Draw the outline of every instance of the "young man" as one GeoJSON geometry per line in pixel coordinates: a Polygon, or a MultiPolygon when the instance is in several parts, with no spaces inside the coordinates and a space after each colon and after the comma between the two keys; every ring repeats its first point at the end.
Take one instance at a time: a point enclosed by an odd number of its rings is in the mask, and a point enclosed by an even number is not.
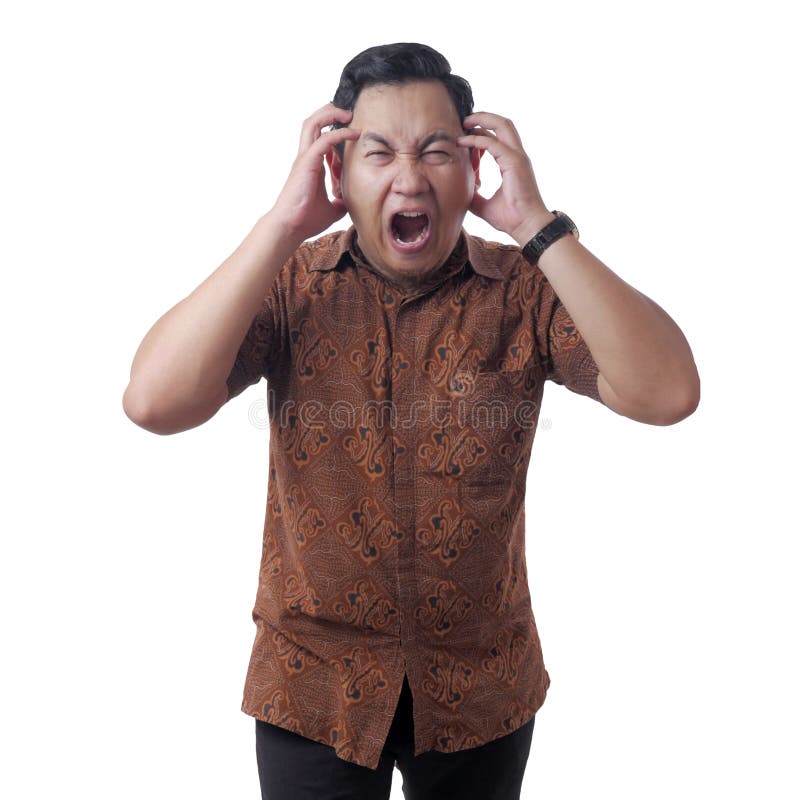
{"type": "Polygon", "coordinates": [[[257,757],[264,798],[389,797],[394,764],[401,768],[407,797],[518,798],[536,714],[550,685],[530,604],[525,559],[525,480],[545,380],[559,383],[637,421],[668,426],[691,414],[699,402],[699,377],[684,334],[661,308],[614,274],[582,245],[568,216],[548,210],[540,195],[529,159],[511,120],[489,113],[473,113],[470,86],[451,72],[445,57],[421,44],[372,47],[346,65],[334,100],[304,122],[297,157],[278,200],[226,262],[154,325],[137,352],[123,406],[130,419],[149,430],[166,435],[199,425],[248,386],[266,376],[270,403],[270,465],[260,579],[253,615],[257,628],[241,709],[256,718],[257,757]],[[461,228],[468,209],[514,239],[519,246],[485,242],[461,228]],[[480,194],[479,162],[487,151],[500,167],[503,185],[489,200],[480,194]],[[353,227],[309,241],[347,214],[353,227]],[[324,161],[329,165],[334,198],[326,193],[324,161]]]}

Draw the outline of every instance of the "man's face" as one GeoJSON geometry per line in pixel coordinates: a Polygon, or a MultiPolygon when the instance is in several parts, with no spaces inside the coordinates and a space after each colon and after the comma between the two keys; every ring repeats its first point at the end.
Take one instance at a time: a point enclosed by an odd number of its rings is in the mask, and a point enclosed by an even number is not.
{"type": "Polygon", "coordinates": [[[358,235],[358,244],[371,265],[402,285],[409,285],[440,267],[451,253],[458,239],[463,221],[479,182],[478,171],[480,152],[457,146],[456,139],[464,133],[457,111],[443,84],[439,80],[396,85],[384,84],[367,87],[359,94],[349,126],[362,132],[359,140],[345,142],[344,165],[335,152],[328,155],[334,194],[343,198],[358,235]]]}

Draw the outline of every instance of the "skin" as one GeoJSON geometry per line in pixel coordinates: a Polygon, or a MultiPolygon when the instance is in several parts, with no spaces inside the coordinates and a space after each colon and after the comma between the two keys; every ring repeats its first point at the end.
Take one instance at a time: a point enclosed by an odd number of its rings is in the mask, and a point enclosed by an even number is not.
{"type": "Polygon", "coordinates": [[[479,172],[480,150],[459,146],[458,141],[465,132],[455,107],[443,84],[433,81],[394,85],[375,85],[362,90],[355,105],[350,128],[360,130],[359,140],[346,141],[343,162],[335,150],[325,156],[331,171],[333,195],[343,201],[357,231],[359,245],[370,264],[392,282],[409,288],[442,266],[456,245],[466,213],[480,184],[479,172]],[[424,249],[413,253],[399,252],[393,243],[391,220],[396,211],[409,208],[426,211],[430,221],[430,235],[424,249]],[[431,141],[430,137],[437,132],[448,138],[431,141]]]}
{"type": "MultiPolygon", "coordinates": [[[[362,130],[360,139],[345,142],[344,166],[334,152],[327,154],[335,197],[343,201],[358,231],[359,242],[369,262],[389,278],[410,285],[442,264],[454,247],[467,209],[513,238],[521,247],[554,217],[542,199],[531,163],[512,120],[490,112],[475,112],[461,121],[443,85],[425,82],[394,86],[378,86],[362,92],[354,109],[351,127],[362,130]],[[397,253],[391,245],[390,214],[407,204],[431,209],[435,235],[423,251],[407,256],[397,253]],[[456,144],[464,152],[446,164],[428,164],[420,154],[421,140],[439,126],[449,132],[461,131],[456,144]],[[478,165],[483,153],[488,152],[501,170],[501,185],[491,198],[481,196],[478,165]],[[364,132],[379,132],[390,146],[365,141],[364,132]],[[390,151],[374,165],[367,162],[376,148],[390,151]]],[[[598,391],[606,406],[631,419],[657,425],[671,425],[691,414],[700,402],[700,382],[692,352],[680,328],[659,305],[619,277],[570,234],[553,243],[539,259],[538,268],[544,273],[584,337],[599,368],[598,391]]]]}
{"type": "MultiPolygon", "coordinates": [[[[262,216],[242,243],[211,276],[155,323],[138,348],[122,404],[127,415],[140,426],[162,435],[182,431],[205,422],[228,400],[226,380],[245,334],[282,265],[306,239],[316,236],[350,212],[358,230],[360,244],[372,265],[388,277],[411,285],[442,264],[454,245],[467,209],[523,244],[554,217],[539,193],[531,164],[511,119],[481,111],[459,120],[447,92],[435,84],[411,85],[376,88],[360,97],[353,113],[326,103],[303,122],[298,151],[287,179],[271,210],[262,216]],[[389,212],[406,203],[427,207],[437,228],[429,246],[413,256],[401,256],[389,249],[383,225],[389,212]],[[394,149],[389,163],[369,166],[356,160],[364,141],[356,120],[382,132],[394,149]],[[457,151],[447,163],[424,156],[418,149],[427,134],[439,128],[460,136],[457,151]],[[478,166],[483,152],[489,152],[501,171],[502,184],[490,199],[480,196],[478,166]],[[329,197],[325,184],[325,160],[331,169],[334,198],[329,197]],[[345,168],[338,158],[335,147],[345,142],[345,168]],[[348,127],[326,130],[335,121],[348,127]]],[[[549,246],[537,263],[580,330],[599,368],[598,391],[606,406],[629,418],[654,425],[670,425],[693,413],[700,400],[700,381],[690,348],[679,327],[660,306],[616,275],[573,236],[568,234],[549,246]]]]}

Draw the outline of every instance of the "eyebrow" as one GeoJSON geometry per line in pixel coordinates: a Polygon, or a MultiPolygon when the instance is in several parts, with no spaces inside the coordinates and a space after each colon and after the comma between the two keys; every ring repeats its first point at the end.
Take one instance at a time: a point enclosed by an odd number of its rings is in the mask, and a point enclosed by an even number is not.
{"type": "MultiPolygon", "coordinates": [[[[444,141],[451,143],[455,143],[455,137],[446,131],[442,130],[437,130],[425,137],[419,144],[419,149],[424,150],[431,144],[438,141],[444,141]]],[[[367,131],[361,137],[362,141],[370,141],[378,143],[390,149],[394,147],[379,133],[372,131],[367,131]]]]}

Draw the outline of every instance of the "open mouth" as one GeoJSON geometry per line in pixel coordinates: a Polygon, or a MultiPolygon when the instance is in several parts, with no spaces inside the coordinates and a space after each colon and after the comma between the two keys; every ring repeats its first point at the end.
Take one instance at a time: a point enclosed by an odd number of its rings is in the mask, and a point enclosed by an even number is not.
{"type": "Polygon", "coordinates": [[[407,247],[423,243],[427,239],[430,229],[430,221],[428,216],[425,212],[402,211],[393,215],[391,222],[391,229],[394,240],[398,245],[407,247]]]}

